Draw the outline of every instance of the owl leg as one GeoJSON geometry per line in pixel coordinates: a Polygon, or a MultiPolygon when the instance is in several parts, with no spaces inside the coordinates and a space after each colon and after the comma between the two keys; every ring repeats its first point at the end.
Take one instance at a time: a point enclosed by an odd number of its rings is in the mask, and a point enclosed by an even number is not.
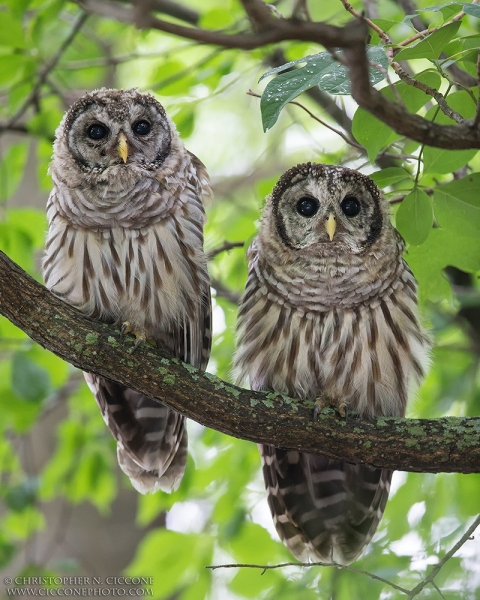
{"type": "Polygon", "coordinates": [[[129,321],[125,321],[121,327],[121,332],[122,336],[125,334],[130,334],[134,335],[136,341],[132,351],[133,352],[142,344],[147,341],[145,328],[135,329],[129,321]]]}
{"type": "Polygon", "coordinates": [[[330,406],[336,409],[342,418],[348,419],[348,406],[346,402],[323,395],[316,398],[315,403],[313,418],[314,422],[316,422],[319,414],[324,408],[330,406]]]}

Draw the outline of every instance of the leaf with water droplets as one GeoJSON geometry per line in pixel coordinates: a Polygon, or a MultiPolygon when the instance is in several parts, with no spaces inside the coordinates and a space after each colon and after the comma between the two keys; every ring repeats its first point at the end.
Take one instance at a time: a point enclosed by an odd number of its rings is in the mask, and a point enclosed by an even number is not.
{"type": "MultiPolygon", "coordinates": [[[[284,106],[296,98],[303,92],[317,85],[323,90],[332,94],[350,94],[350,85],[347,69],[342,65],[328,52],[324,52],[314,55],[310,55],[301,59],[290,62],[267,72],[261,77],[260,81],[267,76],[278,73],[278,75],[268,83],[263,93],[260,105],[264,130],[270,129],[276,122],[280,113],[284,106]],[[300,63],[305,65],[299,68],[293,68],[300,63]]],[[[372,65],[370,71],[370,81],[373,85],[384,79],[383,70],[388,68],[388,60],[382,46],[372,46],[367,51],[367,56],[372,65]],[[382,65],[380,70],[373,65],[382,65]]]]}

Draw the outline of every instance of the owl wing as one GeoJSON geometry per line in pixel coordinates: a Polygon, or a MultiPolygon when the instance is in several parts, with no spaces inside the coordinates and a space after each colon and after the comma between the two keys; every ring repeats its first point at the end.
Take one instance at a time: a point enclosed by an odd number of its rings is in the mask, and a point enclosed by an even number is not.
{"type": "Polygon", "coordinates": [[[297,558],[304,561],[313,559],[328,563],[348,564],[356,559],[373,536],[384,511],[388,496],[392,471],[345,463],[325,457],[276,448],[270,445],[261,445],[260,450],[262,457],[263,473],[268,495],[268,502],[276,528],[282,540],[297,558]]]}
{"type": "MultiPolygon", "coordinates": [[[[85,372],[85,378],[101,410],[103,418],[117,441],[117,453],[119,465],[129,477],[134,487],[141,493],[155,492],[159,489],[169,492],[178,488],[186,467],[188,438],[186,428],[186,419],[180,413],[129,388],[85,372]]],[[[198,298],[192,298],[184,318],[164,334],[164,339],[156,339],[159,345],[172,351],[174,356],[202,370],[206,370],[211,348],[211,298],[209,282],[205,279],[198,298]]],[[[209,180],[205,170],[205,180],[209,180]]]]}
{"type": "MultiPolygon", "coordinates": [[[[188,438],[185,417],[169,407],[127,387],[90,373],[84,373],[86,381],[94,395],[103,417],[117,443],[117,454],[120,467],[129,476],[134,487],[141,493],[153,492],[159,489],[169,492],[178,488],[186,467],[188,438]]],[[[211,319],[210,288],[204,290],[201,306],[200,318],[184,322],[173,336],[174,355],[180,359],[204,370],[208,364],[211,342],[211,319]]],[[[170,339],[167,347],[173,343],[170,339]]]]}

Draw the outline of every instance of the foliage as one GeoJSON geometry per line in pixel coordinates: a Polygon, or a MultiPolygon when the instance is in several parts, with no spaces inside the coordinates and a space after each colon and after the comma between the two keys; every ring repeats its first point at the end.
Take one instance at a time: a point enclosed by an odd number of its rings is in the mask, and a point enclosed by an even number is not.
{"type": "MultiPolygon", "coordinates": [[[[151,29],[141,30],[111,18],[91,16],[83,23],[79,6],[60,0],[2,0],[0,14],[0,248],[36,278],[45,229],[44,198],[51,185],[47,170],[55,128],[68,105],[86,90],[105,86],[136,87],[156,93],[174,120],[188,148],[205,162],[214,182],[215,200],[208,209],[205,246],[211,251],[225,241],[250,243],[262,202],[284,169],[306,160],[343,164],[370,173],[391,201],[394,221],[407,243],[407,258],[419,281],[421,302],[436,341],[431,372],[409,410],[409,416],[476,415],[480,409],[480,301],[478,279],[480,268],[480,156],[476,149],[454,150],[424,145],[402,136],[350,99],[346,68],[315,43],[291,41],[246,52],[199,44],[151,29]],[[245,93],[251,88],[263,93],[261,102],[245,93]],[[287,104],[296,98],[302,106],[287,104]]],[[[124,518],[115,525],[126,537],[113,534],[110,553],[127,544],[127,561],[113,566],[102,557],[101,534],[82,516],[87,509],[98,523],[106,523],[118,503],[137,497],[116,469],[115,446],[86,387],[76,372],[2,318],[0,322],[0,473],[0,564],[4,575],[110,575],[152,576],[154,597],[193,600],[204,598],[336,598],[403,599],[405,593],[356,570],[293,566],[272,570],[205,570],[206,565],[233,562],[271,564],[293,560],[275,535],[264,497],[257,449],[251,444],[190,424],[190,459],[182,485],[177,492],[138,498],[136,525],[124,518]]],[[[441,124],[455,124],[454,117],[475,118],[479,89],[460,82],[455,66],[475,79],[480,36],[479,5],[458,3],[433,6],[433,0],[418,0],[415,14],[404,15],[401,1],[354,2],[353,11],[373,10],[370,43],[371,76],[386,99],[402,102],[409,111],[441,124]],[[396,67],[398,60],[408,61],[410,80],[396,67]],[[417,37],[414,25],[420,17],[428,31],[417,37]]],[[[478,511],[480,475],[430,475],[397,473],[383,522],[373,542],[353,567],[411,590],[462,536],[478,511]]],[[[237,308],[230,300],[241,291],[247,275],[244,249],[235,248],[219,253],[211,262],[211,274],[216,282],[214,346],[209,370],[229,379],[237,308]]],[[[443,596],[430,583],[418,597],[479,598],[478,540],[469,540],[434,578],[443,596]]],[[[249,26],[242,4],[234,0],[193,0],[176,5],[189,10],[175,19],[213,31],[242,32],[249,26]]],[[[309,2],[310,18],[341,26],[351,18],[340,2],[309,2]]],[[[274,4],[284,17],[301,10],[302,3],[284,0],[274,4]]],[[[112,2],[118,9],[129,3],[112,2]]]]}

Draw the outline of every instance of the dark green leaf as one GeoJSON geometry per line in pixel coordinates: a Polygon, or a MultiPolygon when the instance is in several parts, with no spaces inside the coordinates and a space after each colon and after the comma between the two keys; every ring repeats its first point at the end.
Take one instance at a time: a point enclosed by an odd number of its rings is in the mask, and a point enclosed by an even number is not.
{"type": "Polygon", "coordinates": [[[21,512],[28,506],[32,506],[35,502],[37,497],[38,483],[39,483],[37,478],[29,477],[31,478],[26,479],[20,484],[8,489],[5,499],[6,503],[10,509],[17,512],[21,512]]]}
{"type": "MultiPolygon", "coordinates": [[[[288,102],[292,101],[303,92],[317,85],[323,90],[333,94],[350,94],[350,87],[347,69],[333,58],[330,53],[323,52],[316,55],[312,55],[286,64],[271,70],[264,74],[261,79],[276,73],[281,73],[268,83],[262,95],[260,104],[264,131],[270,129],[276,122],[281,111],[288,102]],[[303,67],[296,69],[291,68],[300,63],[307,63],[303,67]],[[283,72],[288,69],[293,70],[283,72]]],[[[388,66],[388,61],[385,52],[381,46],[369,47],[367,54],[370,61],[381,65],[385,70],[388,66]]],[[[384,79],[384,75],[373,66],[370,71],[370,80],[372,85],[384,79]]]]}
{"type": "Polygon", "coordinates": [[[396,214],[396,227],[407,242],[412,245],[418,245],[423,243],[427,238],[432,229],[433,221],[433,212],[431,199],[425,192],[418,188],[414,188],[403,200],[396,214]]]}
{"type": "Polygon", "coordinates": [[[463,4],[459,3],[449,3],[451,4],[440,5],[432,7],[424,8],[420,8],[419,12],[429,11],[434,12],[441,12],[445,22],[451,18],[455,15],[461,12],[463,4]]]}
{"type": "Polygon", "coordinates": [[[41,401],[51,392],[51,386],[50,377],[47,371],[36,364],[23,352],[16,352],[13,357],[12,362],[12,391],[20,398],[28,402],[36,403],[41,401]]]}
{"type": "Polygon", "coordinates": [[[480,6],[478,5],[470,4],[466,4],[464,5],[463,6],[463,11],[467,14],[476,18],[480,18],[480,6]]]}
{"type": "Polygon", "coordinates": [[[405,60],[425,58],[436,61],[445,47],[455,35],[460,27],[460,21],[443,26],[431,34],[414,46],[403,49],[395,55],[395,60],[405,60]]]}

